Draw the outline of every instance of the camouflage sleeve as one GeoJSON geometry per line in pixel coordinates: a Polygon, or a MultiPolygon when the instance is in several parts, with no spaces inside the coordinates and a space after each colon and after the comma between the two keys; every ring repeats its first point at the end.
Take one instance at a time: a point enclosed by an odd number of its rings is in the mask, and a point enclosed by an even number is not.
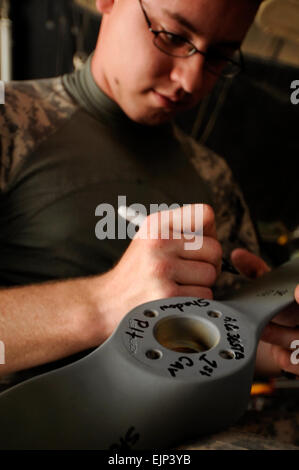
{"type": "MultiPolygon", "coordinates": [[[[201,145],[191,138],[186,136],[176,129],[177,136],[180,140],[184,139],[191,161],[202,180],[206,182],[211,192],[213,200],[213,206],[215,213],[218,238],[223,248],[223,256],[229,260],[232,250],[239,247],[247,249],[255,254],[259,255],[259,247],[255,230],[250,215],[249,210],[245,202],[241,191],[238,185],[235,181],[231,171],[224,159],[219,156],[209,149],[201,145]]],[[[221,296],[224,291],[229,287],[239,287],[239,282],[235,276],[229,273],[222,273],[217,283],[217,296],[221,296]]]]}
{"type": "Polygon", "coordinates": [[[57,78],[32,81],[18,82],[10,82],[6,84],[5,91],[5,104],[0,106],[0,192],[5,191],[14,172],[28,154],[60,126],[64,120],[72,115],[76,109],[76,106],[64,89],[61,78],[57,78]]]}
{"type": "Polygon", "coordinates": [[[233,177],[232,173],[224,159],[220,157],[205,147],[198,146],[198,149],[192,158],[192,162],[204,181],[208,182],[213,197],[218,237],[223,246],[224,252],[224,256],[228,257],[230,253],[234,248],[239,247],[245,248],[259,255],[259,249],[256,235],[249,211],[239,187],[233,177]]]}

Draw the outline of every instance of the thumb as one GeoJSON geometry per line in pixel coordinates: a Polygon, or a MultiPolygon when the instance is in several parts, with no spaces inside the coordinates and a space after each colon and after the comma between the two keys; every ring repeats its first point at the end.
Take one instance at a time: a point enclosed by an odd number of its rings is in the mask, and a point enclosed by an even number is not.
{"type": "Polygon", "coordinates": [[[251,279],[255,279],[270,271],[270,267],[263,261],[263,259],[245,249],[238,248],[234,250],[231,254],[231,260],[233,264],[240,273],[247,277],[251,279]]]}

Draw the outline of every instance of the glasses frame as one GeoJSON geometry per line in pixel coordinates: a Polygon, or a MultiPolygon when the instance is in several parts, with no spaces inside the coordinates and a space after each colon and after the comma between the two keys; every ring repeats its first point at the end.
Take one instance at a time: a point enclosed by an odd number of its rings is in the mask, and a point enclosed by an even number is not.
{"type": "Polygon", "coordinates": [[[212,55],[212,53],[202,51],[196,48],[194,44],[186,38],[180,35],[170,32],[166,30],[155,30],[152,28],[152,24],[146,12],[142,3],[142,0],[138,0],[139,3],[149,30],[154,36],[153,40],[153,44],[162,52],[170,56],[180,58],[188,58],[193,55],[197,53],[205,57],[206,61],[206,69],[211,73],[220,77],[227,78],[232,78],[238,75],[245,70],[244,58],[242,52],[240,48],[234,52],[239,55],[239,60],[234,60],[227,57],[219,53],[218,56],[227,63],[228,67],[230,65],[236,68],[230,70],[225,66],[221,73],[216,72],[210,68],[208,63],[209,59],[212,55]],[[172,37],[180,39],[191,46],[190,52],[186,55],[173,54],[167,51],[160,47],[157,43],[157,39],[161,33],[166,34],[172,37]]]}

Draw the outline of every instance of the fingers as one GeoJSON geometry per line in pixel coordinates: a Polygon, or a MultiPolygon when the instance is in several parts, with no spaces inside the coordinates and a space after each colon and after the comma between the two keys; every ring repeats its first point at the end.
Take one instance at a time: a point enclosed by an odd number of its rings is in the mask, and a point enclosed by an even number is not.
{"type": "Polygon", "coordinates": [[[216,238],[216,229],[214,212],[210,206],[194,204],[170,211],[161,212],[149,215],[144,221],[132,242],[110,275],[117,289],[122,291],[123,299],[122,305],[126,305],[126,311],[130,307],[153,299],[183,296],[213,299],[213,294],[211,288],[221,270],[222,258],[222,248],[216,238]],[[201,240],[198,247],[187,248],[185,243],[193,245],[193,241],[201,240]],[[199,210],[195,207],[200,206],[199,210]]]}
{"type": "Polygon", "coordinates": [[[204,299],[208,299],[212,300],[213,298],[213,294],[211,289],[199,286],[178,286],[177,291],[178,292],[177,296],[190,297],[196,297],[204,299]]]}
{"type": "Polygon", "coordinates": [[[188,261],[178,260],[175,265],[175,270],[173,276],[173,280],[179,284],[184,285],[190,285],[210,287],[214,284],[217,278],[217,271],[215,266],[209,263],[192,261],[188,261]]]}
{"type": "Polygon", "coordinates": [[[241,274],[251,279],[255,279],[270,271],[270,267],[259,257],[248,251],[240,248],[241,249],[236,249],[232,252],[231,256],[231,260],[233,264],[241,274]]]}
{"type": "Polygon", "coordinates": [[[280,369],[294,374],[299,376],[299,328],[284,327],[273,323],[270,323],[265,329],[262,335],[262,341],[271,344],[271,352],[275,363],[280,369]]]}
{"type": "MultiPolygon", "coordinates": [[[[271,362],[280,369],[299,376],[299,305],[294,303],[282,312],[276,315],[272,322],[267,325],[262,334],[260,345],[264,342],[268,348],[262,350],[267,353],[258,358],[257,363],[259,367],[262,362],[271,362]]],[[[295,294],[295,298],[298,303],[299,301],[299,286],[296,287],[295,294]]]]}
{"type": "Polygon", "coordinates": [[[282,370],[293,374],[299,376],[299,349],[291,351],[283,348],[279,346],[274,345],[272,349],[272,353],[275,361],[280,368],[282,370]]]}
{"type": "Polygon", "coordinates": [[[172,210],[156,212],[148,216],[140,228],[139,238],[144,237],[151,238],[155,235],[163,233],[167,234],[172,232],[181,233],[201,234],[215,238],[217,237],[214,211],[209,205],[203,204],[192,204],[172,210]]]}
{"type": "Polygon", "coordinates": [[[163,253],[166,255],[175,255],[182,259],[188,260],[189,259],[200,261],[206,261],[212,263],[217,267],[222,261],[222,253],[223,253],[221,245],[216,239],[209,237],[203,237],[201,248],[192,250],[186,250],[185,244],[192,242],[192,239],[187,239],[183,236],[178,239],[170,239],[172,240],[158,238],[147,241],[146,247],[153,252],[163,253]]]}
{"type": "Polygon", "coordinates": [[[204,237],[202,249],[189,251],[184,249],[184,239],[167,241],[161,240],[151,241],[152,260],[159,252],[157,262],[162,265],[162,272],[177,282],[183,284],[210,286],[214,284],[221,270],[222,260],[222,249],[220,243],[215,239],[208,237],[204,237]]]}
{"type": "Polygon", "coordinates": [[[291,343],[295,340],[299,340],[299,328],[294,328],[282,326],[275,324],[271,322],[267,325],[262,334],[261,339],[266,342],[272,344],[277,345],[285,349],[289,349],[291,347],[291,343]]]}
{"type": "Polygon", "coordinates": [[[171,215],[170,226],[172,230],[181,232],[202,233],[207,236],[210,236],[215,238],[217,237],[216,230],[215,219],[215,215],[213,210],[210,205],[204,204],[193,204],[173,210],[174,211],[169,211],[171,215]]]}
{"type": "Polygon", "coordinates": [[[202,246],[199,250],[185,250],[185,240],[178,244],[178,253],[181,258],[186,259],[191,259],[199,261],[204,261],[208,262],[212,264],[217,268],[221,266],[223,253],[221,245],[217,240],[211,237],[204,236],[202,246]]]}
{"type": "Polygon", "coordinates": [[[294,301],[294,303],[290,305],[274,317],[272,321],[273,322],[279,325],[291,327],[294,327],[299,326],[299,306],[294,301]]]}
{"type": "Polygon", "coordinates": [[[256,358],[256,365],[255,372],[258,377],[277,377],[281,375],[281,366],[277,362],[274,357],[273,352],[273,348],[277,347],[263,341],[259,341],[256,358]]]}

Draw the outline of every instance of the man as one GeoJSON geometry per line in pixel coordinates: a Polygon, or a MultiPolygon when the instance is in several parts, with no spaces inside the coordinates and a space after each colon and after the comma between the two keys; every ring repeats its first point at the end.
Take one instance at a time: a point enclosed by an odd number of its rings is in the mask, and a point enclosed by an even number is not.
{"type": "MultiPolygon", "coordinates": [[[[57,79],[7,85],[6,104],[1,110],[2,155],[1,180],[1,276],[3,288],[0,293],[1,341],[5,343],[6,361],[0,370],[2,376],[56,361],[101,344],[113,331],[123,316],[136,305],[159,298],[185,295],[212,298],[212,289],[220,272],[222,253],[232,254],[232,261],[241,272],[250,277],[260,276],[269,269],[262,260],[247,250],[257,251],[257,245],[247,210],[224,162],[186,137],[175,135],[169,122],[177,113],[193,107],[209,92],[240,45],[254,17],[260,2],[255,0],[159,0],[97,0],[97,6],[104,16],[95,53],[83,71],[57,79]],[[183,204],[204,203],[204,241],[202,249],[188,252],[183,249],[183,240],[142,240],[137,237],[132,241],[101,242],[94,237],[94,210],[98,204],[108,202],[116,206],[117,195],[126,194],[129,202],[183,204]]],[[[290,343],[299,337],[295,328],[298,312],[294,310],[281,316],[266,329],[259,351],[257,370],[261,373],[277,374],[281,369],[298,374],[299,367],[290,363],[290,343]]],[[[295,295],[299,302],[298,288],[295,295]]]]}

